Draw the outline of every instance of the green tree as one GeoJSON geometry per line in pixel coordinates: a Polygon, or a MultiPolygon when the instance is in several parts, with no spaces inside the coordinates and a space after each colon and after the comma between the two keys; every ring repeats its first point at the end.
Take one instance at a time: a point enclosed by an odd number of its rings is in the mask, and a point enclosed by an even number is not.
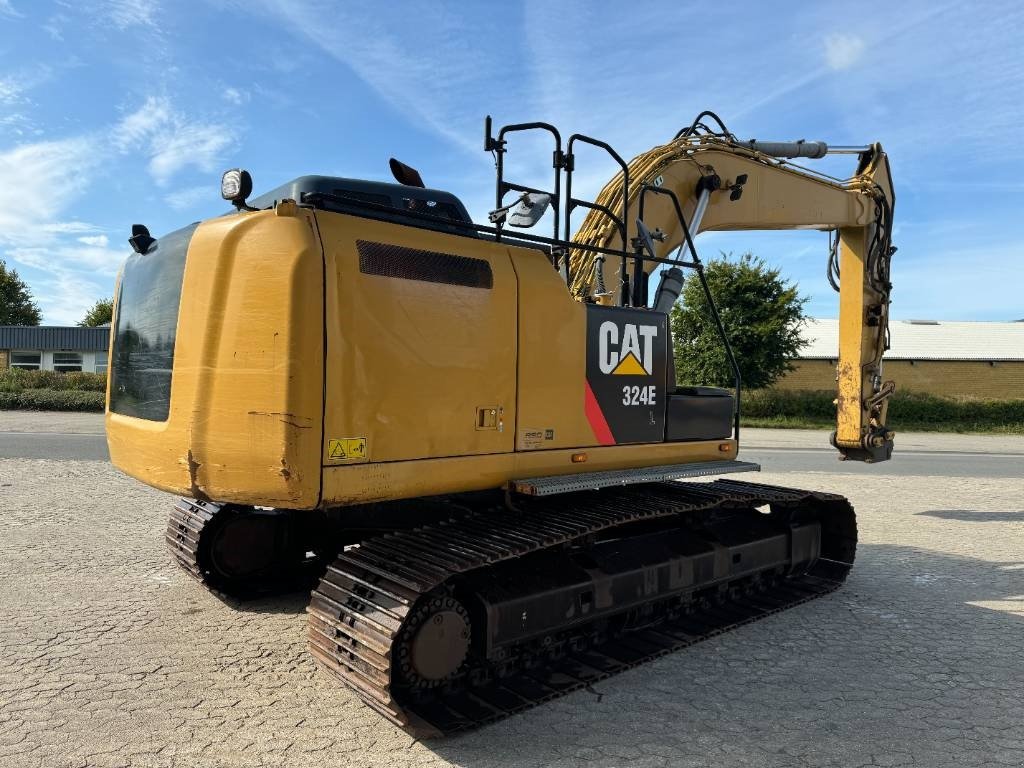
{"type": "MultiPolygon", "coordinates": [[[[735,260],[723,253],[721,257],[707,262],[705,268],[708,284],[739,366],[744,387],[756,389],[768,386],[793,367],[790,361],[806,343],[801,334],[806,298],[799,295],[797,287],[781,277],[779,270],[770,268],[760,259],[748,253],[735,260]]],[[[672,310],[671,317],[677,378],[680,384],[729,387],[734,384],[734,376],[711,314],[699,279],[694,276],[685,283],[680,302],[672,310]]]]}
{"type": "Polygon", "coordinates": [[[41,313],[26,283],[21,279],[16,271],[7,267],[4,261],[0,259],[0,325],[39,325],[41,321],[41,313]]]}
{"type": "Polygon", "coordinates": [[[93,307],[89,309],[85,316],[77,325],[87,327],[95,327],[112,322],[113,306],[113,298],[97,300],[93,307]]]}

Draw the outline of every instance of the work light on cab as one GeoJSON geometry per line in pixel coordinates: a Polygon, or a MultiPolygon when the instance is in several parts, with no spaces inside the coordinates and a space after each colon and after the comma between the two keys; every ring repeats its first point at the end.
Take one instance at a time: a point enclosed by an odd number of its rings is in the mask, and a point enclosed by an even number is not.
{"type": "Polygon", "coordinates": [[[252,192],[252,178],[249,172],[243,169],[230,169],[223,173],[221,181],[221,194],[224,199],[230,202],[238,209],[252,210],[245,201],[252,192]]]}

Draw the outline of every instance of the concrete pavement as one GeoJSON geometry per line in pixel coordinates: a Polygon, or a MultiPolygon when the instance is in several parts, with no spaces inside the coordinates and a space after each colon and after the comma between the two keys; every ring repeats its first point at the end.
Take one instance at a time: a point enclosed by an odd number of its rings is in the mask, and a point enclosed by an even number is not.
{"type": "MultiPolygon", "coordinates": [[[[766,473],[750,480],[843,492],[858,509],[861,545],[850,581],[837,593],[699,644],[495,725],[446,741],[417,742],[380,718],[312,664],[304,648],[306,594],[241,604],[227,603],[208,593],[172,565],[161,540],[171,498],[128,479],[103,462],[0,458],[0,765],[4,768],[325,766],[619,767],[734,766],[921,766],[926,767],[1024,765],[1024,535],[1024,481],[1019,477],[899,477],[888,472],[864,475],[816,472],[766,473]]],[[[88,426],[66,422],[62,434],[88,426]]]]}

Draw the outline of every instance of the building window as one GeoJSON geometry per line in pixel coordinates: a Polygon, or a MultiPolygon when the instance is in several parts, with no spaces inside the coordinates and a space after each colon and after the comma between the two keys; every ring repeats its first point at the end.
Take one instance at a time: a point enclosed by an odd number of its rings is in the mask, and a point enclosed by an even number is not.
{"type": "Polygon", "coordinates": [[[95,360],[94,370],[96,373],[107,374],[108,362],[106,356],[100,356],[98,353],[95,360]]]}
{"type": "Polygon", "coordinates": [[[10,366],[13,368],[19,368],[27,370],[39,370],[41,367],[41,352],[36,351],[32,352],[20,352],[16,351],[11,354],[10,366]]]}
{"type": "Polygon", "coordinates": [[[73,352],[53,352],[53,370],[59,372],[80,372],[82,369],[82,357],[81,353],[73,352]]]}

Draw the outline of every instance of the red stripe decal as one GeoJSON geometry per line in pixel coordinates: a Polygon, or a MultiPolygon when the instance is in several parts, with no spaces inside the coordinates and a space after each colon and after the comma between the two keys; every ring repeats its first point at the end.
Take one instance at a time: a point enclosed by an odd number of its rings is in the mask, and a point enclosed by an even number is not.
{"type": "Polygon", "coordinates": [[[612,445],[616,443],[608,424],[589,383],[585,381],[585,413],[599,445],[612,445]]]}

